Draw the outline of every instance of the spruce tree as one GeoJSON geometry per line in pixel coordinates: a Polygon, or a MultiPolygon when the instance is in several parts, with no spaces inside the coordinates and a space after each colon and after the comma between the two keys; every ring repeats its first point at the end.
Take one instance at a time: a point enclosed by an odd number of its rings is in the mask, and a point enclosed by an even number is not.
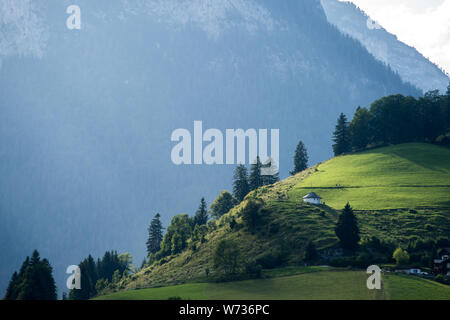
{"type": "Polygon", "coordinates": [[[15,272],[12,277],[7,289],[4,299],[9,300],[57,300],[56,285],[52,273],[53,271],[47,259],[40,259],[40,255],[36,249],[32,254],[32,258],[27,257],[22,266],[19,273],[15,272]]]}
{"type": "Polygon", "coordinates": [[[163,238],[163,229],[162,224],[160,220],[160,215],[158,212],[152,220],[149,227],[148,228],[148,235],[149,233],[148,239],[146,243],[147,247],[147,254],[149,255],[153,253],[153,254],[159,251],[160,249],[160,245],[163,238]]]}
{"type": "Polygon", "coordinates": [[[360,238],[359,233],[359,229],[357,223],[357,219],[349,203],[347,203],[342,213],[339,217],[335,230],[336,235],[340,241],[341,247],[346,251],[354,252],[357,249],[360,238]]]}
{"type": "Polygon", "coordinates": [[[247,168],[243,165],[241,164],[236,167],[233,179],[233,192],[235,199],[237,199],[240,203],[245,197],[249,191],[248,175],[247,168]]]}
{"type": "Polygon", "coordinates": [[[450,82],[449,85],[448,85],[444,103],[444,108],[446,132],[448,134],[450,134],[450,82]]]}
{"type": "Polygon", "coordinates": [[[263,181],[261,173],[262,164],[258,155],[256,160],[251,166],[249,178],[249,187],[250,191],[256,190],[257,189],[263,185],[263,181]]]}
{"type": "Polygon", "coordinates": [[[277,164],[272,160],[274,159],[269,158],[265,163],[261,165],[261,177],[262,185],[268,185],[273,184],[279,181],[279,173],[277,164]]]}
{"type": "Polygon", "coordinates": [[[289,173],[292,175],[294,175],[307,169],[308,165],[308,157],[307,150],[303,142],[301,141],[300,141],[297,146],[294,157],[294,170],[289,173]]]}
{"type": "Polygon", "coordinates": [[[350,121],[349,128],[351,137],[352,145],[356,150],[360,150],[366,148],[371,141],[372,137],[370,123],[372,118],[370,113],[368,109],[364,108],[358,107],[351,122],[350,121]]]}
{"type": "Polygon", "coordinates": [[[20,283],[19,277],[17,272],[14,272],[10,281],[7,288],[6,293],[4,297],[4,300],[16,300],[18,295],[18,287],[20,283]]]}
{"type": "Polygon", "coordinates": [[[201,201],[199,207],[194,217],[194,226],[197,225],[201,226],[206,224],[208,220],[208,214],[207,205],[205,200],[203,196],[201,199],[201,201]]]}
{"type": "Polygon", "coordinates": [[[346,116],[342,112],[338,119],[335,131],[334,130],[333,139],[334,143],[333,145],[333,149],[335,156],[337,156],[351,151],[351,139],[346,116]]]}

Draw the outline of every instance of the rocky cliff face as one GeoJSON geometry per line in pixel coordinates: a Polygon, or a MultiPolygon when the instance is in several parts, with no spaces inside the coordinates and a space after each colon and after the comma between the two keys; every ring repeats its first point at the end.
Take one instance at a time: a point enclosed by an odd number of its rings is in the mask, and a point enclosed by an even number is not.
{"type": "Polygon", "coordinates": [[[438,67],[426,58],[414,48],[409,46],[398,40],[396,36],[388,32],[375,22],[355,5],[349,2],[342,2],[335,0],[321,0],[324,9],[329,22],[337,27],[341,32],[350,36],[361,42],[364,46],[375,58],[389,66],[405,81],[410,83],[416,86],[425,92],[431,90],[438,89],[444,93],[450,80],[448,76],[438,67]]]}

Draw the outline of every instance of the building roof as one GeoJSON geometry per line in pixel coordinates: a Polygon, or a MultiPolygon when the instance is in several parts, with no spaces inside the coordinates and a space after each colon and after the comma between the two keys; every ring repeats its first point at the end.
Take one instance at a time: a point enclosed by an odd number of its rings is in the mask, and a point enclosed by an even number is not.
{"type": "Polygon", "coordinates": [[[317,193],[312,192],[308,194],[303,197],[303,199],[321,199],[321,197],[316,194],[317,193]]]}

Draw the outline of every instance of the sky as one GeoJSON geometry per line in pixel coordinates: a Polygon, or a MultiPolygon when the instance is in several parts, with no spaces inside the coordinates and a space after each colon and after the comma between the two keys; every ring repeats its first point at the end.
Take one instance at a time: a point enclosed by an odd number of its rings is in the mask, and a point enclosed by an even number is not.
{"type": "Polygon", "coordinates": [[[416,48],[427,58],[441,67],[448,73],[450,73],[450,0],[351,0],[355,4],[368,14],[372,19],[376,21],[389,32],[396,35],[400,41],[416,48]]]}

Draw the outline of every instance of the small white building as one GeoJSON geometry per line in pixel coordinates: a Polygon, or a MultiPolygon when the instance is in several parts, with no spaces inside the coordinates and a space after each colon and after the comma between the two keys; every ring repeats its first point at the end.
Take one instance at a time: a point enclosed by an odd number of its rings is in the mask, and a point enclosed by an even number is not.
{"type": "Polygon", "coordinates": [[[316,194],[316,193],[313,192],[308,194],[303,197],[303,201],[306,203],[313,204],[321,204],[322,201],[321,197],[316,194]]]}

